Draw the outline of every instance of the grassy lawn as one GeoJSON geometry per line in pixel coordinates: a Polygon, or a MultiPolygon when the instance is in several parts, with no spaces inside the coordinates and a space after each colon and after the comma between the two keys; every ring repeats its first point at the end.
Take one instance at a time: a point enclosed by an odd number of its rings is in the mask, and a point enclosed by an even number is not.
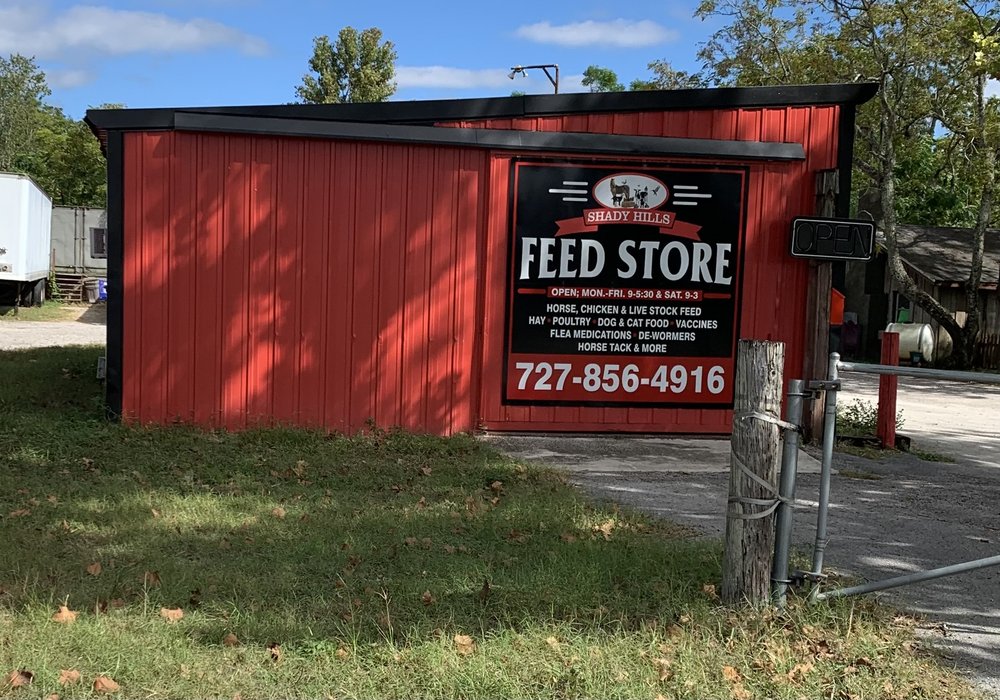
{"type": "Polygon", "coordinates": [[[58,301],[46,301],[40,306],[25,306],[17,307],[0,305],[0,320],[37,321],[55,321],[74,320],[88,308],[82,304],[68,305],[58,301]]]}
{"type": "Polygon", "coordinates": [[[588,501],[553,473],[524,467],[467,438],[443,439],[384,433],[349,439],[283,428],[232,435],[186,429],[134,429],[106,423],[101,416],[100,387],[92,378],[97,348],[71,348],[0,353],[0,678],[0,694],[12,697],[93,697],[99,676],[118,684],[114,697],[143,698],[659,698],[972,698],[966,685],[913,639],[913,620],[858,599],[808,608],[795,599],[786,612],[722,608],[713,596],[720,573],[720,546],[667,523],[588,501]]]}

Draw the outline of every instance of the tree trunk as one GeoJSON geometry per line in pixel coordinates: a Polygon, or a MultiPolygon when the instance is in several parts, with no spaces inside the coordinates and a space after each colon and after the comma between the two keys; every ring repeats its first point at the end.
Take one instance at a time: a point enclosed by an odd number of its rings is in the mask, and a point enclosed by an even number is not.
{"type": "Polygon", "coordinates": [[[739,343],[735,384],[735,396],[727,521],[721,597],[724,604],[736,604],[745,601],[755,604],[768,602],[770,594],[770,576],[774,542],[774,510],[763,517],[751,517],[768,511],[777,494],[777,475],[781,457],[781,432],[776,424],[763,418],[768,416],[778,419],[781,414],[784,350],[783,343],[742,339],[739,343]],[[766,488],[746,473],[744,468],[770,487],[766,488]]]}
{"type": "Polygon", "coordinates": [[[976,107],[977,129],[973,142],[973,149],[981,158],[981,169],[983,184],[976,223],[973,229],[972,252],[969,276],[965,284],[967,318],[963,331],[963,346],[961,354],[967,363],[962,366],[969,366],[974,362],[976,343],[979,335],[981,322],[981,313],[979,292],[982,279],[985,233],[991,218],[996,182],[996,151],[987,143],[985,105],[985,91],[986,75],[980,75],[977,80],[976,89],[977,103],[976,107]]]}

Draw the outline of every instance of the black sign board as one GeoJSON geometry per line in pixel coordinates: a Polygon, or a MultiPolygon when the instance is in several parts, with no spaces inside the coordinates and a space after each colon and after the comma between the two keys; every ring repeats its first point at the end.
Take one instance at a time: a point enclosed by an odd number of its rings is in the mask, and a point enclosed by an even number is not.
{"type": "Polygon", "coordinates": [[[734,362],[747,178],[744,167],[674,166],[643,167],[632,164],[514,162],[504,400],[508,404],[730,407],[733,399],[734,362]]]}
{"type": "Polygon", "coordinates": [[[872,221],[828,218],[795,218],[792,223],[791,256],[804,258],[870,260],[874,251],[875,226],[872,221]]]}

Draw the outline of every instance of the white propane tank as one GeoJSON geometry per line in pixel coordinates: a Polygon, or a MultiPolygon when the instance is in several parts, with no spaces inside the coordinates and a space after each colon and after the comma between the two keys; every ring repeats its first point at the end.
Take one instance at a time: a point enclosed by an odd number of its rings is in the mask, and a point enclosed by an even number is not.
{"type": "Polygon", "coordinates": [[[924,362],[933,362],[935,358],[935,340],[932,328],[929,324],[903,323],[890,323],[886,328],[886,332],[899,333],[899,360],[909,362],[911,358],[911,353],[920,353],[924,362]]]}

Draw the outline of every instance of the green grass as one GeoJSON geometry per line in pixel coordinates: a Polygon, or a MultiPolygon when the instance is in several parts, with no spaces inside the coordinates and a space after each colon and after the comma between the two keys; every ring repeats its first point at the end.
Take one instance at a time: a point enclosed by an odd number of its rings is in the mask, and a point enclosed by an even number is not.
{"type": "Polygon", "coordinates": [[[80,315],[80,309],[85,308],[81,305],[70,306],[58,301],[46,301],[40,306],[25,306],[17,307],[0,305],[0,320],[37,321],[50,321],[71,320],[80,315]]]}
{"type": "Polygon", "coordinates": [[[866,600],[807,606],[795,597],[786,612],[722,607],[711,595],[720,575],[720,543],[693,538],[681,527],[586,500],[556,473],[521,466],[469,438],[439,439],[378,431],[352,439],[280,428],[227,435],[184,428],[146,429],[107,424],[101,417],[100,387],[91,378],[98,348],[66,348],[0,354],[0,671],[27,670],[34,674],[30,688],[0,688],[12,697],[90,698],[95,677],[108,675],[128,698],[524,698],[851,698],[972,697],[967,685],[913,640],[913,621],[866,600]],[[63,603],[79,614],[73,625],[54,622],[51,617],[63,603]],[[62,687],[56,682],[62,669],[80,671],[81,683],[62,687]],[[172,625],[159,615],[162,608],[182,608],[184,617],[172,625]],[[476,646],[464,655],[455,635],[469,636],[476,646]],[[223,644],[231,633],[240,645],[223,644]]]}

